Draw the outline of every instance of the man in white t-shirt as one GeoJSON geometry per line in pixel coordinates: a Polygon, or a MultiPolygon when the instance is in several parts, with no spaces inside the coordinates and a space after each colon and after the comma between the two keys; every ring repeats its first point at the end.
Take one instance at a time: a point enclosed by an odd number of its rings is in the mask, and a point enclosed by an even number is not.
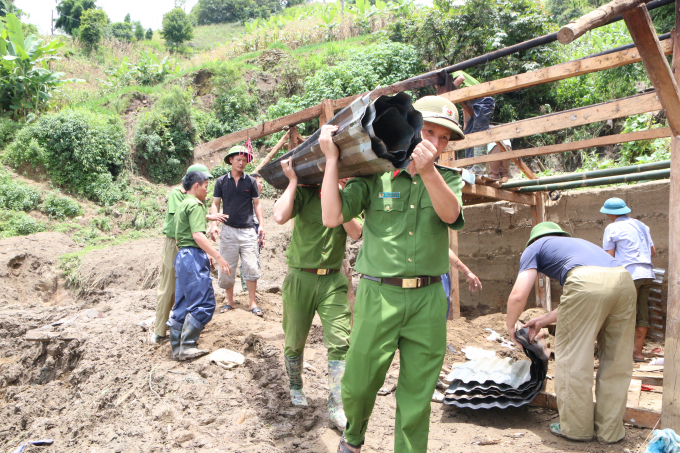
{"type": "Polygon", "coordinates": [[[626,216],[632,211],[621,198],[610,198],[604,204],[600,212],[606,214],[614,222],[606,227],[603,239],[603,249],[617,260],[631,275],[634,281],[637,292],[637,310],[633,359],[637,362],[645,361],[642,350],[649,325],[648,300],[650,289],[654,279],[653,265],[651,259],[657,254],[650,233],[650,229],[640,221],[626,216]]]}

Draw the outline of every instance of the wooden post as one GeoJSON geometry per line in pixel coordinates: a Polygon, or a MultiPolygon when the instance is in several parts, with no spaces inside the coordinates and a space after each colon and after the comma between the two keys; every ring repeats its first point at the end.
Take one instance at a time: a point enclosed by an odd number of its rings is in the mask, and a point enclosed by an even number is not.
{"type": "Polygon", "coordinates": [[[638,4],[650,0],[614,0],[609,3],[605,4],[590,12],[575,21],[563,26],[559,31],[557,37],[559,42],[563,44],[569,44],[588,31],[605,24],[619,14],[637,6],[638,4]]]}
{"type": "MultiPolygon", "coordinates": [[[[450,273],[450,308],[447,320],[454,320],[460,318],[460,294],[458,270],[454,268],[451,268],[450,273]]],[[[458,255],[458,232],[454,230],[449,230],[449,247],[457,257],[458,255]]]]}
{"type": "Polygon", "coordinates": [[[321,103],[321,114],[319,122],[319,127],[325,124],[334,116],[333,101],[329,99],[324,99],[321,103]]]}
{"type": "Polygon", "coordinates": [[[271,161],[273,157],[277,154],[282,147],[283,147],[290,136],[290,132],[286,132],[265,157],[258,165],[255,169],[253,173],[259,173],[259,170],[271,161]]]}
{"type": "MultiPolygon", "coordinates": [[[[551,298],[550,280],[546,275],[539,273],[536,280],[535,285],[536,306],[540,306],[549,311],[552,311],[551,298]]],[[[535,193],[535,205],[531,206],[532,216],[532,225],[534,226],[542,222],[546,221],[546,214],[544,193],[535,193]]]]}
{"type": "Polygon", "coordinates": [[[297,132],[297,126],[295,125],[290,127],[289,134],[288,151],[292,151],[296,146],[297,148],[299,134],[297,132]]]}
{"type": "Polygon", "coordinates": [[[664,368],[663,414],[661,418],[661,427],[680,431],[680,383],[678,377],[680,362],[677,358],[680,335],[680,118],[680,92],[678,88],[680,81],[680,45],[678,33],[680,22],[680,3],[676,0],[676,25],[673,36],[674,42],[673,73],[662,51],[647,9],[645,5],[641,5],[623,14],[624,19],[633,40],[639,50],[647,74],[659,97],[660,102],[664,108],[672,132],[671,145],[671,178],[669,208],[669,252],[667,320],[665,342],[665,354],[669,359],[664,368]]]}
{"type": "MultiPolygon", "coordinates": [[[[533,172],[520,158],[515,159],[510,159],[520,170],[528,179],[537,179],[536,175],[533,172]]],[[[505,144],[501,141],[497,141],[496,144],[502,152],[509,152],[509,150],[505,144]]]]}

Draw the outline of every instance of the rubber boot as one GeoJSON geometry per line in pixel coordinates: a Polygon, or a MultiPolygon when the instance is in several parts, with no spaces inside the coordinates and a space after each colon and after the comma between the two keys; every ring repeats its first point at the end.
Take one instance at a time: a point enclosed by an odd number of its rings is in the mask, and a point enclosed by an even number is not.
{"type": "Polygon", "coordinates": [[[332,426],[342,431],[346,428],[347,420],[344,412],[341,394],[341,380],[345,370],[345,361],[328,360],[328,367],[329,396],[328,401],[329,419],[332,426]]]}
{"type": "Polygon", "coordinates": [[[289,378],[289,385],[292,404],[296,406],[308,406],[307,400],[303,388],[302,372],[303,368],[303,353],[298,356],[293,358],[284,355],[285,361],[285,365],[289,378]]]}
{"type": "Polygon", "coordinates": [[[646,327],[636,326],[635,330],[635,334],[634,347],[633,357],[635,361],[643,361],[644,357],[642,354],[644,343],[648,328],[646,327]]]}
{"type": "Polygon", "coordinates": [[[197,341],[202,330],[195,327],[189,320],[195,319],[189,314],[187,314],[183,327],[181,335],[181,342],[179,358],[180,361],[197,358],[205,355],[210,352],[207,350],[201,350],[197,348],[197,341]]]}
{"type": "Polygon", "coordinates": [[[170,342],[172,350],[172,357],[175,361],[179,359],[181,340],[181,331],[169,328],[169,332],[170,342]]]}

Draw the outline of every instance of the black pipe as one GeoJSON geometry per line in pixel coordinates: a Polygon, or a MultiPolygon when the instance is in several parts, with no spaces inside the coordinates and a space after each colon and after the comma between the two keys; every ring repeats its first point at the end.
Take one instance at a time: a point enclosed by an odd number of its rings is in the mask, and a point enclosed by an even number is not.
{"type": "MultiPolygon", "coordinates": [[[[521,51],[527,50],[557,41],[557,32],[545,35],[492,52],[434,71],[414,77],[407,80],[413,81],[431,77],[442,71],[449,73],[461,70],[465,70],[521,51]]],[[[647,8],[649,11],[675,2],[672,0],[655,0],[647,4],[647,8]]],[[[622,16],[618,15],[602,26],[607,25],[622,20],[622,16]]]]}

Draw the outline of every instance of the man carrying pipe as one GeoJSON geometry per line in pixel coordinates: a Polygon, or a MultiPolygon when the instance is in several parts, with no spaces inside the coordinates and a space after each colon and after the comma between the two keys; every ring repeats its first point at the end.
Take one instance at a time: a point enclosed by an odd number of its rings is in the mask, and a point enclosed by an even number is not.
{"type": "MultiPolygon", "coordinates": [[[[361,237],[363,225],[356,219],[352,219],[340,226],[328,229],[322,224],[320,186],[298,186],[298,179],[289,159],[281,161],[281,166],[289,181],[288,187],[274,206],[274,219],[279,225],[295,219],[291,239],[286,253],[288,268],[282,291],[285,366],[289,377],[289,384],[292,403],[297,406],[308,406],[303,387],[302,373],[304,348],[314,315],[318,313],[323,325],[324,344],[328,350],[328,368],[329,396],[328,401],[329,419],[333,427],[342,430],[346,425],[341,396],[341,379],[345,370],[345,357],[348,350],[351,314],[347,294],[350,283],[340,271],[345,254],[347,234],[355,240],[361,237]]],[[[340,184],[343,189],[346,181],[341,180],[340,184]]]]}
{"type": "Polygon", "coordinates": [[[461,189],[463,184],[459,171],[434,165],[435,160],[445,149],[449,141],[463,139],[456,108],[450,101],[438,96],[427,96],[417,101],[413,106],[423,114],[422,142],[416,146],[407,169],[353,178],[342,192],[337,190],[339,151],[331,139],[338,126],[326,125],[322,127],[319,142],[327,160],[321,192],[322,219],[326,227],[335,228],[365,212],[364,241],[354,268],[361,274],[354,307],[354,320],[346,362],[346,372],[342,380],[342,397],[347,423],[338,451],[342,453],[355,453],[361,450],[375,400],[396,351],[400,349],[400,373],[396,393],[397,400],[394,451],[400,453],[427,452],[430,404],[446,351],[446,297],[441,283],[441,275],[449,270],[447,228],[460,229],[464,224],[461,189]]]}
{"type": "Polygon", "coordinates": [[[621,198],[609,198],[599,212],[607,215],[613,223],[606,227],[603,238],[603,249],[618,261],[632,276],[637,293],[637,306],[633,358],[634,362],[645,362],[645,357],[641,354],[649,325],[649,313],[648,302],[649,294],[654,278],[653,266],[651,260],[656,254],[649,227],[640,221],[626,216],[632,211],[621,198]]]}
{"type": "Polygon", "coordinates": [[[526,322],[531,342],[545,325],[557,323],[555,349],[556,364],[555,385],[560,422],[551,424],[550,430],[553,434],[580,441],[591,441],[594,435],[608,444],[622,440],[625,435],[623,419],[632,372],[632,362],[629,354],[632,349],[635,318],[635,286],[630,274],[612,257],[590,242],[572,237],[553,222],[541,222],[532,229],[526,248],[521,257],[519,274],[509,297],[506,322],[509,336],[515,341],[516,324],[524,309],[538,272],[558,281],[564,287],[559,308],[526,322]],[[599,363],[596,379],[596,403],[594,407],[592,394],[595,340],[597,344],[599,363]]]}

